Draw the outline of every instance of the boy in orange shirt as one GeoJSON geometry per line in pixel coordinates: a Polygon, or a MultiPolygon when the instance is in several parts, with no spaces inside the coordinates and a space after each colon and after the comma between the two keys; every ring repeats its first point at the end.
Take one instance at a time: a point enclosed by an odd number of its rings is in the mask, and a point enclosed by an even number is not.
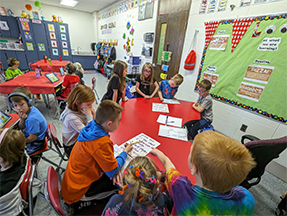
{"type": "Polygon", "coordinates": [[[104,100],[97,108],[95,120],[92,121],[82,129],[78,137],[78,139],[71,153],[64,176],[62,183],[61,193],[65,203],[69,205],[69,211],[73,211],[75,212],[85,206],[92,205],[92,201],[95,196],[106,192],[107,196],[111,195],[110,191],[117,191],[117,188],[110,179],[116,176],[124,164],[128,153],[133,149],[132,145],[127,145],[124,151],[120,155],[115,158],[114,156],[113,143],[110,139],[109,132],[114,132],[119,126],[121,118],[121,113],[123,109],[120,105],[113,101],[109,100],[104,100]]]}

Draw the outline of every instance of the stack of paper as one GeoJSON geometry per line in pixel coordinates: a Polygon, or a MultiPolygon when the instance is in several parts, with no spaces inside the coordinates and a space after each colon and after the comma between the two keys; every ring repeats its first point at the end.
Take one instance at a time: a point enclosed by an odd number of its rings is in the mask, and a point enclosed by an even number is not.
{"type": "Polygon", "coordinates": [[[152,111],[155,112],[160,112],[169,113],[168,105],[167,104],[157,103],[153,103],[152,106],[152,111]]]}

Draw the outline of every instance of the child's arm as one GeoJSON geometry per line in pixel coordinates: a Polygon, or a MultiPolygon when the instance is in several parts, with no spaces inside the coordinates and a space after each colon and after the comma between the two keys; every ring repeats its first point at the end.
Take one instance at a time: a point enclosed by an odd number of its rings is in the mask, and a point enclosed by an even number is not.
{"type": "Polygon", "coordinates": [[[125,96],[126,90],[126,89],[125,87],[122,95],[122,102],[125,102],[126,100],[125,96]]]}
{"type": "Polygon", "coordinates": [[[176,96],[177,91],[176,91],[173,96],[173,99],[175,99],[175,94],[176,96]]]}
{"type": "Polygon", "coordinates": [[[117,102],[118,93],[118,89],[113,89],[113,95],[112,100],[116,102],[117,102]]]}
{"type": "Polygon", "coordinates": [[[150,96],[150,98],[153,98],[156,93],[158,92],[159,86],[157,82],[157,81],[154,82],[155,88],[153,92],[150,96]]]}
{"type": "Polygon", "coordinates": [[[136,89],[137,93],[141,95],[145,98],[148,96],[144,94],[139,88],[140,83],[137,81],[136,84],[136,89]]]}
{"type": "Polygon", "coordinates": [[[37,134],[29,134],[29,135],[26,139],[26,143],[30,143],[36,140],[37,138],[37,134]]]}
{"type": "Polygon", "coordinates": [[[25,120],[27,117],[28,116],[24,113],[22,112],[17,112],[18,115],[20,120],[18,124],[18,125],[21,130],[24,129],[25,125],[25,120]]]}
{"type": "Polygon", "coordinates": [[[192,107],[197,111],[200,112],[200,113],[204,111],[204,108],[200,106],[200,104],[196,102],[197,103],[194,103],[192,107]]]}
{"type": "Polygon", "coordinates": [[[152,149],[152,151],[150,153],[155,156],[157,156],[164,167],[166,171],[171,168],[175,168],[174,164],[171,161],[164,153],[157,149],[152,149]]]}
{"type": "Polygon", "coordinates": [[[162,93],[159,89],[158,91],[158,94],[161,101],[165,100],[164,99],[162,95],[162,93]]]}

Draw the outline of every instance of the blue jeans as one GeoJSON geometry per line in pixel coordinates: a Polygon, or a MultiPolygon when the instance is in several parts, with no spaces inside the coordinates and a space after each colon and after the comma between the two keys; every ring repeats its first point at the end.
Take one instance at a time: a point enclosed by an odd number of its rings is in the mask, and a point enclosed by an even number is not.
{"type": "Polygon", "coordinates": [[[192,138],[190,139],[194,139],[194,137],[198,134],[198,130],[199,130],[207,126],[213,122],[211,122],[205,119],[201,119],[199,120],[192,120],[185,123],[184,123],[183,127],[184,125],[188,130],[188,135],[192,138]]]}

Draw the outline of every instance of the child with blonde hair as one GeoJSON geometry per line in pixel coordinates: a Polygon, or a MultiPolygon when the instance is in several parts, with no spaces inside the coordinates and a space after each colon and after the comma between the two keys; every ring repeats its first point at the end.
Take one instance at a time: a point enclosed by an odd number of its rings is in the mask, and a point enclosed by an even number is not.
{"type": "Polygon", "coordinates": [[[183,81],[183,76],[179,74],[175,74],[170,80],[162,80],[159,87],[158,94],[161,101],[165,100],[164,99],[164,98],[169,99],[173,99],[178,90],[179,85],[181,85],[183,81]]]}
{"type": "Polygon", "coordinates": [[[129,164],[123,173],[125,185],[120,193],[121,194],[114,195],[107,204],[104,210],[102,215],[106,216],[111,215],[169,215],[172,209],[173,203],[170,197],[167,192],[160,193],[158,189],[159,183],[157,179],[157,172],[156,167],[153,161],[148,157],[135,157],[129,164]]]}
{"type": "Polygon", "coordinates": [[[81,64],[79,62],[75,62],[74,65],[76,66],[76,70],[75,74],[79,77],[82,85],[85,85],[85,83],[83,79],[84,71],[84,69],[83,69],[81,64]]]}
{"type": "Polygon", "coordinates": [[[250,171],[256,164],[250,152],[240,142],[213,131],[206,131],[197,135],[194,140],[188,159],[188,164],[191,174],[195,176],[196,180],[196,185],[192,184],[188,178],[180,174],[167,156],[157,149],[152,149],[151,154],[157,156],[166,169],[166,187],[174,202],[173,215],[252,215],[254,208],[254,199],[251,193],[246,189],[238,185],[244,180],[250,171]]]}
{"type": "Polygon", "coordinates": [[[60,121],[63,122],[63,126],[62,135],[64,147],[65,152],[69,157],[73,147],[76,142],[81,130],[91,121],[93,120],[93,116],[95,113],[95,109],[93,105],[95,98],[94,92],[88,87],[83,85],[78,85],[72,90],[67,99],[68,106],[66,108],[63,112],[60,117],[60,121]]]}
{"type": "Polygon", "coordinates": [[[125,93],[126,81],[127,69],[127,65],[125,62],[118,60],[117,60],[114,65],[113,70],[113,74],[111,77],[107,87],[107,91],[104,95],[101,101],[108,100],[106,99],[112,100],[118,103],[120,100],[121,98],[124,103],[125,99],[125,93]]]}
{"type": "Polygon", "coordinates": [[[159,86],[155,78],[154,77],[154,71],[153,67],[151,63],[145,63],[142,68],[142,72],[141,75],[138,76],[136,80],[136,93],[137,97],[143,97],[149,99],[149,98],[153,98],[154,96],[157,92],[159,88],[159,86]],[[151,85],[154,84],[155,88],[152,94],[150,94],[150,85],[151,85]]]}

